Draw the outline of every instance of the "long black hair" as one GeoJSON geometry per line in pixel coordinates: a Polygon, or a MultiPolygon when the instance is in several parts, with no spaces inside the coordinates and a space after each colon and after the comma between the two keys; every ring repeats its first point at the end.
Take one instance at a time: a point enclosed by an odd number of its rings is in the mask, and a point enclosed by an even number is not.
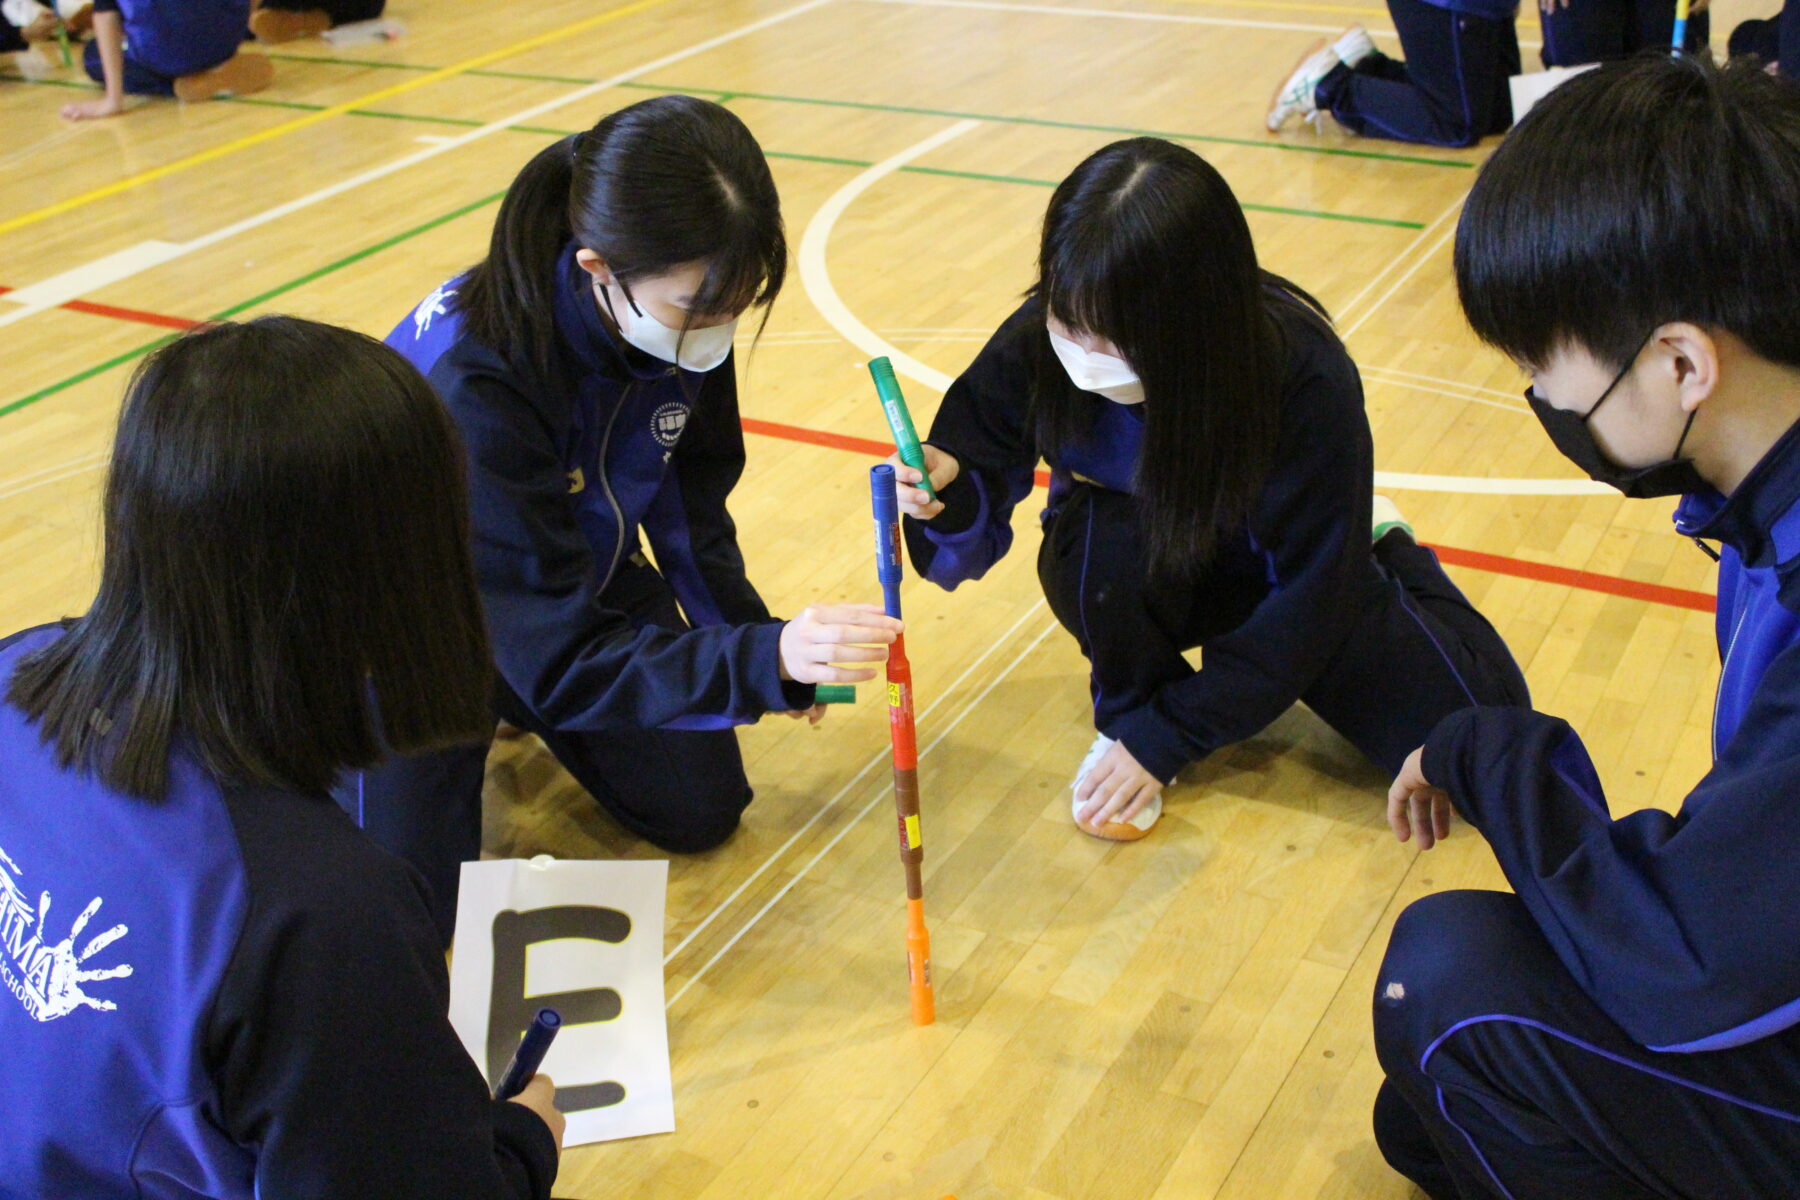
{"type": "MultiPolygon", "coordinates": [[[[1146,427],[1136,485],[1150,576],[1171,580],[1189,579],[1209,561],[1219,537],[1245,523],[1273,464],[1280,427],[1284,341],[1269,307],[1272,302],[1299,302],[1325,319],[1317,300],[1260,268],[1244,213],[1222,176],[1196,153],[1166,140],[1142,137],[1112,143],[1087,158],[1056,189],[1045,218],[1034,294],[1049,315],[1076,331],[1110,339],[1144,382],[1146,427]]],[[[1034,405],[1038,445],[1046,454],[1083,438],[1105,400],[1074,389],[1048,352],[1047,338],[1039,358],[1034,405]]]]}
{"type": "Polygon", "coordinates": [[[1664,52],[1598,68],[1567,81],[1537,105],[1496,150],[1479,175],[1458,222],[1454,259],[1459,296],[1467,319],[1479,337],[1520,362],[1540,367],[1569,342],[1586,349],[1608,368],[1623,367],[1657,326],[1679,319],[1728,330],[1770,361],[1800,367],[1800,306],[1793,301],[1792,282],[1800,272],[1800,92],[1751,63],[1735,61],[1721,70],[1701,58],[1664,52]]]}
{"type": "Polygon", "coordinates": [[[595,252],[623,284],[698,260],[709,264],[689,314],[723,314],[772,303],[785,280],[787,249],[777,192],[762,150],[742,121],[722,105],[683,95],[666,95],[643,101],[605,116],[590,131],[558,141],[535,156],[514,180],[497,216],[487,258],[470,272],[453,299],[473,336],[505,355],[549,374],[555,346],[554,306],[558,256],[570,242],[595,252]]]}
{"type": "Polygon", "coordinates": [[[91,607],[61,638],[19,662],[7,696],[36,723],[64,766],[91,770],[115,790],[155,800],[166,794],[171,747],[188,749],[223,784],[324,792],[341,769],[374,763],[385,741],[399,751],[433,749],[492,733],[492,665],[471,565],[463,456],[454,427],[428,383],[398,353],[361,334],[284,316],[191,332],[147,358],[133,377],[122,408],[103,500],[105,545],[100,587],[91,607]]]}

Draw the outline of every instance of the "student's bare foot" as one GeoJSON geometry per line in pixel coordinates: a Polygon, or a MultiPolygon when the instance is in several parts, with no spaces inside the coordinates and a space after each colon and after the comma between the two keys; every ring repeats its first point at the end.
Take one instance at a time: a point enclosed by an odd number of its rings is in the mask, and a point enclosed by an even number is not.
{"type": "Polygon", "coordinates": [[[330,15],[321,10],[293,10],[259,7],[250,18],[250,28],[260,42],[268,44],[279,44],[307,37],[317,37],[333,27],[330,15]]]}
{"type": "Polygon", "coordinates": [[[264,90],[272,81],[275,67],[267,57],[259,54],[238,53],[224,63],[210,69],[178,78],[174,84],[175,95],[184,102],[193,103],[230,95],[245,95],[264,90]]]}

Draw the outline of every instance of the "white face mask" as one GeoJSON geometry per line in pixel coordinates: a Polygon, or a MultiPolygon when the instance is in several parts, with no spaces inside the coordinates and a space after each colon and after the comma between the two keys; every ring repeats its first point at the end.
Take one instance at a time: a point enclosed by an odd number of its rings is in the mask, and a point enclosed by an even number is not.
{"type": "Polygon", "coordinates": [[[1076,387],[1102,396],[1116,403],[1130,405],[1143,403],[1145,396],[1142,383],[1126,361],[1114,356],[1092,352],[1053,331],[1047,331],[1054,351],[1076,387]]]}
{"type": "Polygon", "coordinates": [[[731,352],[737,319],[725,324],[689,330],[685,334],[662,323],[649,313],[642,311],[627,297],[627,303],[621,307],[612,305],[604,287],[596,283],[596,292],[613,317],[621,335],[628,343],[654,357],[690,371],[707,372],[719,366],[731,352]]]}

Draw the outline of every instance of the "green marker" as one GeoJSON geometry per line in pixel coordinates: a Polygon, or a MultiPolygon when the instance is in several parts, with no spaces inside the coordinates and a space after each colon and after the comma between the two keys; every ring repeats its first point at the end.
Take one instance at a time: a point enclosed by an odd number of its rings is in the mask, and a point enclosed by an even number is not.
{"type": "Polygon", "coordinates": [[[59,19],[56,26],[56,36],[60,46],[62,61],[65,68],[72,66],[72,59],[68,34],[64,23],[59,19]]]}
{"type": "Polygon", "coordinates": [[[817,685],[815,692],[815,702],[822,705],[841,704],[852,704],[856,702],[856,688],[851,685],[826,685],[817,685]]]}
{"type": "Polygon", "coordinates": [[[890,360],[884,356],[870,360],[868,366],[902,462],[920,472],[923,477],[918,486],[933,500],[938,499],[927,474],[923,452],[890,360]]]}

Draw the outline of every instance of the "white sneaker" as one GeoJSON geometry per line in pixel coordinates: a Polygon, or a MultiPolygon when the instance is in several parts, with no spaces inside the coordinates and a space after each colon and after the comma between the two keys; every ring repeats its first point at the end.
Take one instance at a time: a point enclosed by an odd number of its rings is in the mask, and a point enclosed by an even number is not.
{"type": "Polygon", "coordinates": [[[1373,498],[1371,534],[1372,544],[1377,543],[1390,532],[1396,529],[1402,530],[1408,538],[1416,542],[1416,535],[1411,525],[1407,522],[1395,503],[1388,497],[1377,494],[1373,498]]]}
{"type": "Polygon", "coordinates": [[[1351,24],[1331,46],[1341,63],[1347,67],[1352,68],[1375,52],[1376,48],[1367,30],[1361,24],[1351,24]]]}
{"type": "Polygon", "coordinates": [[[1106,840],[1119,841],[1134,841],[1145,837],[1159,819],[1162,811],[1162,796],[1160,791],[1128,822],[1108,821],[1096,832],[1080,822],[1079,813],[1082,803],[1074,799],[1074,792],[1105,753],[1116,743],[1104,734],[1098,734],[1083,760],[1072,784],[1071,813],[1081,831],[1106,840]]]}
{"type": "Polygon", "coordinates": [[[1273,96],[1266,124],[1271,132],[1278,131],[1292,117],[1310,118],[1318,111],[1314,92],[1322,79],[1340,63],[1336,51],[1321,40],[1308,50],[1294,70],[1273,96]]]}

